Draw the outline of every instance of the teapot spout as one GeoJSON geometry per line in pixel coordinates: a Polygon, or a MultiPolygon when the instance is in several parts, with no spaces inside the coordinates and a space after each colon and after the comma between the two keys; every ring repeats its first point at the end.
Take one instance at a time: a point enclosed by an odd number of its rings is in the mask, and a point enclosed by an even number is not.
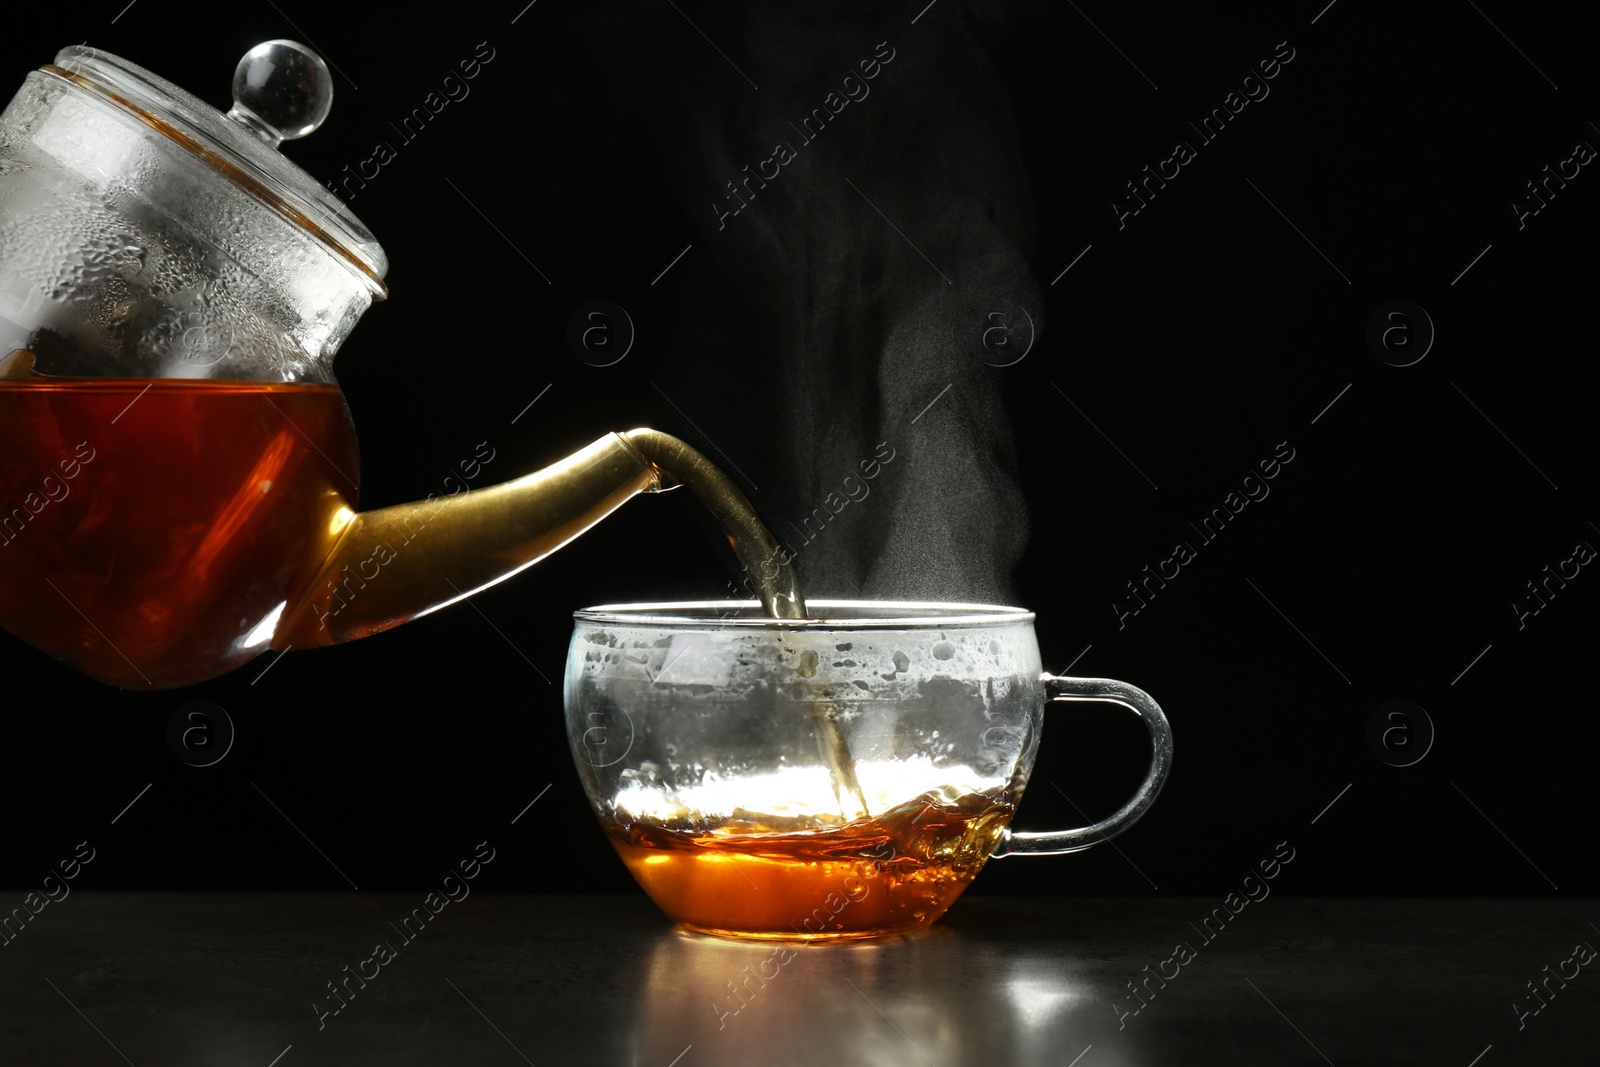
{"type": "Polygon", "coordinates": [[[508,483],[361,513],[340,512],[333,547],[305,594],[286,612],[270,644],[278,651],[326,646],[380,632],[435,611],[511,576],[564,546],[639,492],[656,492],[675,484],[623,435],[612,433],[549,467],[508,483]]]}

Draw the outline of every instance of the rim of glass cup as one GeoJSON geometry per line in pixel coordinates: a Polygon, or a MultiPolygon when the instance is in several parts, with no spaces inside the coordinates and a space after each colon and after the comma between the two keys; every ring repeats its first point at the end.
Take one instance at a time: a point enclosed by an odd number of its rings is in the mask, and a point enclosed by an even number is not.
{"type": "Polygon", "coordinates": [[[802,619],[775,618],[764,613],[759,601],[694,601],[598,605],[573,612],[578,622],[680,629],[787,630],[866,630],[943,629],[1033,622],[1036,614],[1023,608],[999,605],[950,602],[843,600],[819,598],[806,601],[814,617],[802,619]]]}

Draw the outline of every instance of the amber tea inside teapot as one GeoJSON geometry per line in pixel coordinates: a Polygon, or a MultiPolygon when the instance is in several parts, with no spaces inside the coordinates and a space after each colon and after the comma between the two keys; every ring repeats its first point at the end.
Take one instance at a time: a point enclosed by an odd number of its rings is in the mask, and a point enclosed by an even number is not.
{"type": "Polygon", "coordinates": [[[444,606],[517,572],[572,539],[636,493],[686,484],[716,510],[770,614],[803,617],[804,605],[784,556],[735,486],[688,445],[651,430],[608,435],[552,467],[505,484],[371,512],[358,512],[358,451],[349,412],[330,368],[334,354],[371,302],[385,298],[386,254],[343,203],[278,152],[280,141],[310,134],[329,113],[333,83],[322,60],[294,41],[271,41],[248,52],[234,75],[234,106],[226,115],[144,69],[89,47],[71,47],[25,80],[0,122],[0,627],[96,679],[133,688],[182,686],[222,674],[266,650],[314,647],[375,633],[444,606]]]}

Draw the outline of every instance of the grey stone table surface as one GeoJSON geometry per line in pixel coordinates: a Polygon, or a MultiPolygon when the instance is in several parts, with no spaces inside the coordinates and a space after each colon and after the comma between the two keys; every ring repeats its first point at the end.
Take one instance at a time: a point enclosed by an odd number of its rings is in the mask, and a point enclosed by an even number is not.
{"type": "Polygon", "coordinates": [[[933,929],[894,941],[832,944],[726,942],[677,932],[644,897],[473,894],[400,931],[424,894],[77,893],[10,927],[0,955],[0,1065],[200,1064],[248,1067],[387,1064],[687,1067],[709,1064],[1033,1065],[1264,1064],[1595,1065],[1600,1059],[1600,978],[1582,945],[1600,943],[1600,901],[1308,899],[1274,895],[1207,924],[1217,899],[966,897],[933,929]],[[373,958],[378,942],[392,949],[384,962],[373,958]]]}

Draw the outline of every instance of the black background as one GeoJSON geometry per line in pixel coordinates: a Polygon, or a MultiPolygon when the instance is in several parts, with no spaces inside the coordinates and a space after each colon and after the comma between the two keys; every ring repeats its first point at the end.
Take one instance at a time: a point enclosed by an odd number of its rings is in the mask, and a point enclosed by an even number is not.
{"type": "MultiPolygon", "coordinates": [[[[1113,850],[991,864],[973,892],[1202,893],[1229,885],[1286,839],[1299,856],[1280,890],[1299,893],[1531,895],[1595,892],[1589,849],[1595,718],[1589,675],[1600,581],[1586,569],[1520,631],[1510,599],[1581,540],[1599,545],[1591,324],[1598,179],[1586,168],[1520,231],[1509,201],[1579,141],[1598,144],[1591,47],[1565,8],[1441,5],[1414,12],[1360,0],[1292,4],[980,8],[1006,83],[1039,219],[1032,264],[1043,299],[1039,340],[1016,366],[969,368],[1003,381],[1033,523],[1013,597],[1034,611],[1048,669],[1130,680],[1162,701],[1176,732],[1176,767],[1161,801],[1113,850]],[[1282,40],[1296,58],[1196,161],[1121,230],[1109,203],[1282,40]],[[1110,601],[1284,440],[1296,458],[1224,533],[1121,630],[1110,601]],[[1364,340],[1371,310],[1398,297],[1424,306],[1439,334],[1426,359],[1403,369],[1381,363],[1364,340]],[[1387,767],[1367,745],[1368,715],[1391,698],[1425,707],[1438,737],[1414,767],[1387,767]]],[[[710,212],[673,198],[658,165],[670,128],[640,128],[649,81],[629,25],[736,94],[754,92],[733,67],[762,16],[733,21],[734,4],[624,5],[602,18],[554,0],[389,13],[370,7],[142,3],[9,12],[1,82],[11,87],[63,46],[87,39],[222,104],[236,57],[273,36],[309,40],[337,66],[337,100],[326,127],[287,153],[323,179],[356,162],[482,41],[496,58],[352,203],[390,253],[392,299],[368,312],[336,364],[361,435],[364,506],[421,498],[487,439],[496,481],[537,468],[612,430],[647,424],[726,451],[757,485],[782,485],[785,472],[764,456],[761,384],[772,379],[766,338],[744,335],[738,403],[712,402],[699,354],[742,298],[723,264],[710,212]],[[572,309],[597,297],[626,307],[639,337],[622,363],[598,369],[575,358],[563,338],[572,309]]],[[[591,603],[723,595],[727,577],[690,502],[675,495],[635,501],[560,554],[466,604],[347,647],[262,660],[184,692],[122,693],[80,677],[9,637],[0,637],[5,676],[2,883],[28,885],[85,838],[100,851],[83,884],[93,888],[418,888],[485,837],[500,846],[492,889],[631,891],[631,882],[595,826],[565,746],[559,688],[572,609],[591,603]],[[166,746],[168,715],[193,698],[225,707],[238,733],[228,757],[207,769],[183,765],[166,746]]],[[[1019,826],[1073,825],[1113,810],[1144,770],[1142,732],[1112,710],[1054,711],[1019,826]]],[[[873,31],[840,33],[817,68],[844,71],[885,38],[904,51],[979,5],[880,6],[873,31]]],[[[863,207],[863,231],[884,243],[903,240],[863,207]]],[[[900,107],[888,75],[865,108],[900,107]]],[[[821,80],[792,106],[804,112],[833,85],[821,80]]]]}

